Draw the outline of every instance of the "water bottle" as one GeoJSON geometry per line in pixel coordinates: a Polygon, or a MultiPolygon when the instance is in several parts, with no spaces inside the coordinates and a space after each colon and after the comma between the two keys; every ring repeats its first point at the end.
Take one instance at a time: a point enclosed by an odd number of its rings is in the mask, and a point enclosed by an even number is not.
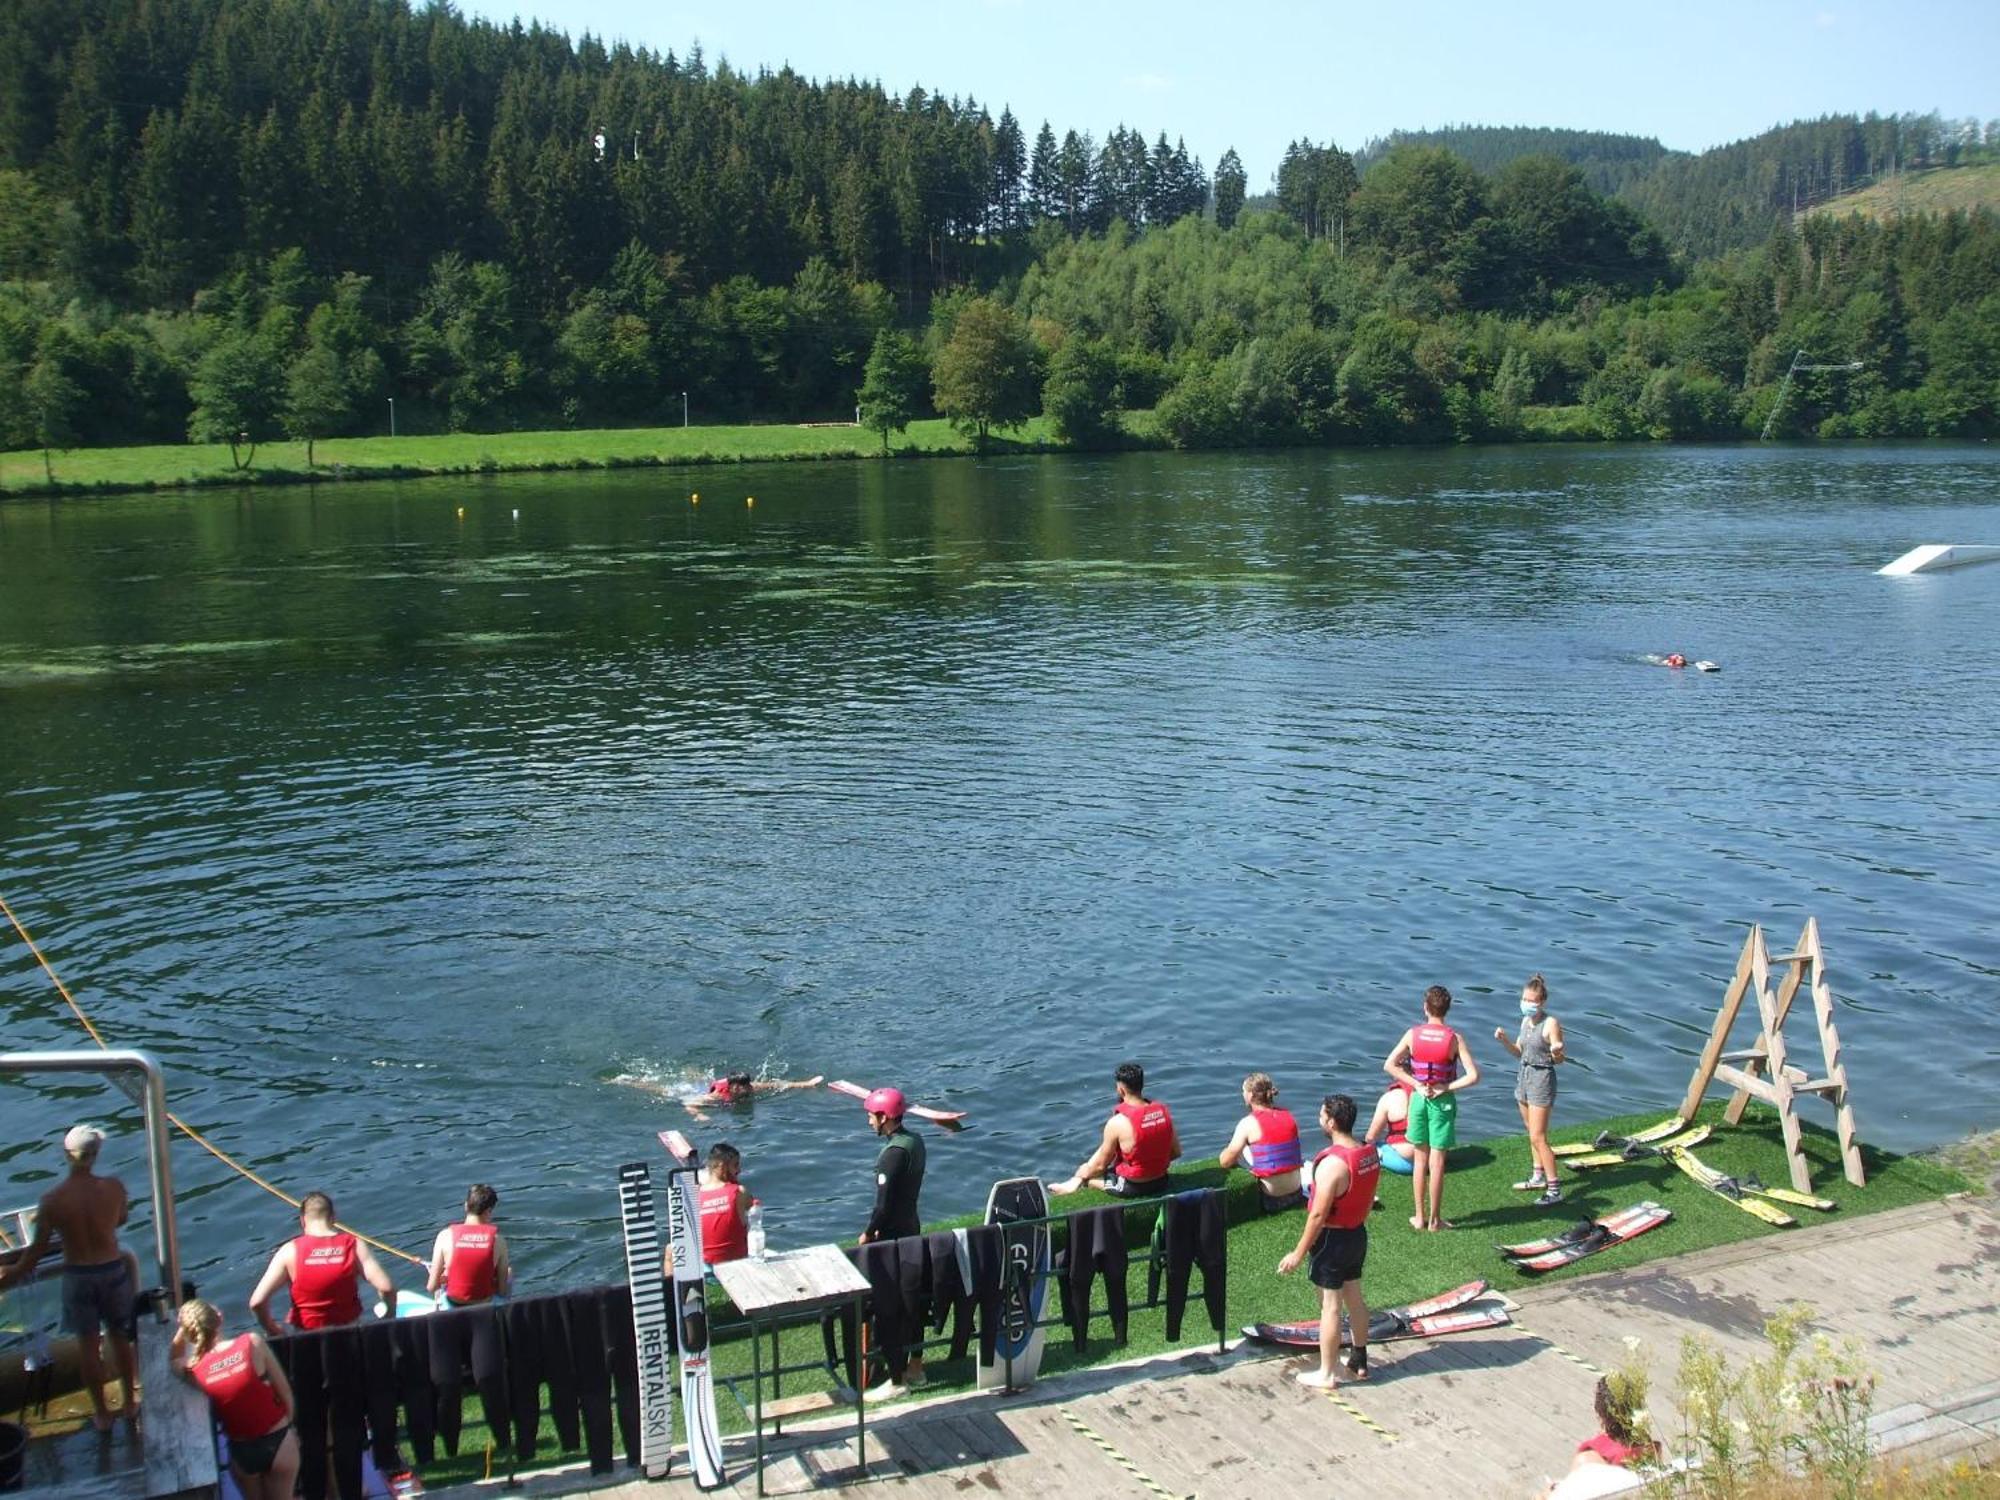
{"type": "Polygon", "coordinates": [[[751,1259],[762,1261],[766,1256],[766,1242],[761,1205],[759,1201],[753,1200],[748,1212],[747,1223],[747,1234],[748,1252],[751,1259]]]}

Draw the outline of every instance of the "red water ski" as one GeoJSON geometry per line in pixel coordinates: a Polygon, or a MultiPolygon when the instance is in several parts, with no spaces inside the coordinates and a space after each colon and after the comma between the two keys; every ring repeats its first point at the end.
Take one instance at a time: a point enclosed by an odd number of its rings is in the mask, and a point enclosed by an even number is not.
{"type": "MultiPolygon", "coordinates": [[[[964,1111],[944,1111],[920,1105],[907,1105],[907,1113],[930,1122],[945,1126],[957,1126],[967,1117],[964,1111]]],[[[865,1100],[872,1090],[845,1080],[833,1080],[826,1085],[830,1090],[865,1100]]]]}
{"type": "Polygon", "coordinates": [[[1570,1239],[1547,1252],[1513,1259],[1514,1266],[1524,1272],[1539,1273],[1557,1269],[1625,1242],[1672,1219],[1671,1211],[1655,1203],[1647,1202],[1590,1224],[1580,1238],[1570,1239]]]}
{"type": "MultiPolygon", "coordinates": [[[[1482,1278],[1417,1303],[1377,1311],[1370,1315],[1370,1343],[1425,1336],[1430,1332],[1459,1332],[1471,1327],[1494,1326],[1507,1320],[1503,1309],[1491,1310],[1499,1316],[1489,1319],[1484,1309],[1472,1315],[1485,1321],[1450,1327],[1436,1327],[1440,1320],[1486,1293],[1490,1284],[1482,1278]]],[[[1244,1336],[1257,1341],[1316,1348],[1318,1340],[1318,1320],[1314,1319],[1292,1323],[1245,1325],[1244,1336]]]]}

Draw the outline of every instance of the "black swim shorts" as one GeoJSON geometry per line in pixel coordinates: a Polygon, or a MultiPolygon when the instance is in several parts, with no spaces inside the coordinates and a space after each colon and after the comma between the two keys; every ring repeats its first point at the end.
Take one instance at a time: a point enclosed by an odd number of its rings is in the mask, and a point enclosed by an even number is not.
{"type": "Polygon", "coordinates": [[[241,1469],[245,1475],[254,1476],[265,1474],[273,1467],[285,1439],[291,1428],[289,1422],[268,1434],[252,1439],[230,1440],[230,1456],[232,1464],[241,1469]]]}
{"type": "Polygon", "coordinates": [[[1138,1181],[1113,1174],[1108,1178],[1105,1191],[1115,1196],[1136,1197],[1156,1196],[1166,1190],[1170,1180],[1168,1175],[1164,1174],[1153,1179],[1138,1181]]]}
{"type": "Polygon", "coordinates": [[[67,1332],[91,1338],[106,1329],[119,1338],[133,1338],[136,1320],[135,1291],[126,1261],[120,1259],[93,1265],[65,1265],[61,1290],[62,1323],[67,1332]]]}
{"type": "Polygon", "coordinates": [[[1312,1282],[1323,1289],[1338,1290],[1349,1280],[1357,1280],[1361,1277],[1367,1251],[1368,1239],[1366,1225],[1349,1228],[1325,1228],[1311,1254],[1309,1272],[1312,1282]]]}

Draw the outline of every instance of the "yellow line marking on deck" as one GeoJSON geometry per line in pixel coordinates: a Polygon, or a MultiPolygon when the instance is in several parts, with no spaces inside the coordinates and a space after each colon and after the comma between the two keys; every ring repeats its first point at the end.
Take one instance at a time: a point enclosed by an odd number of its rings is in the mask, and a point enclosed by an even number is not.
{"type": "Polygon", "coordinates": [[[1141,1470],[1135,1463],[1067,1408],[1058,1408],[1061,1415],[1077,1432],[1095,1445],[1110,1459],[1128,1472],[1140,1484],[1151,1492],[1168,1500],[1183,1500],[1141,1470]]]}
{"type": "Polygon", "coordinates": [[[1324,1393],[1329,1401],[1364,1427],[1385,1441],[1393,1443],[1400,1440],[1399,1436],[1377,1422],[1349,1399],[1333,1390],[1328,1390],[1324,1393]]]}

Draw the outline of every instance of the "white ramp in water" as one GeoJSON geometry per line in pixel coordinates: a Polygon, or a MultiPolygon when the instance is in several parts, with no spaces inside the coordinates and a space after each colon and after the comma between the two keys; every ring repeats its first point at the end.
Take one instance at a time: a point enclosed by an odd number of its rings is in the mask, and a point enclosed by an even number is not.
{"type": "Polygon", "coordinates": [[[1901,576],[1938,571],[1979,563],[2000,560],[2000,545],[1926,544],[1913,549],[1877,571],[1883,576],[1901,576]]]}

